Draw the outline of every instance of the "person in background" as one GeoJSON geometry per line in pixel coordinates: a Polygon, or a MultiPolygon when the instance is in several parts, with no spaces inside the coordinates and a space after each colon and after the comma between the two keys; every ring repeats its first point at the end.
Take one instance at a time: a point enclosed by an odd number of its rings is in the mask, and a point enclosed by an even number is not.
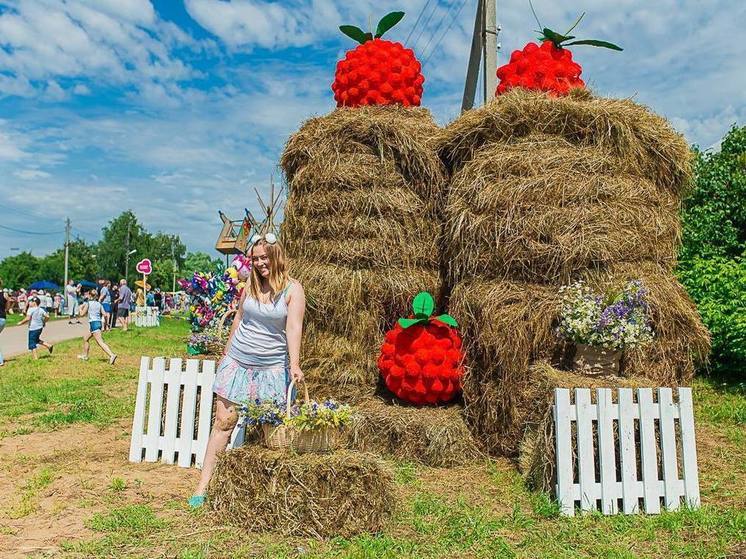
{"type": "Polygon", "coordinates": [[[21,314],[25,314],[26,309],[27,305],[27,295],[25,289],[22,288],[19,293],[17,297],[17,302],[19,310],[21,314]]]}
{"type": "Polygon", "coordinates": [[[61,314],[61,304],[62,298],[60,294],[59,293],[55,293],[53,301],[55,316],[60,316],[61,314]]]}
{"type": "Polygon", "coordinates": [[[103,331],[111,330],[110,321],[112,311],[111,282],[107,280],[102,280],[103,283],[99,293],[98,300],[102,305],[104,313],[103,320],[103,331]]]}
{"type": "Polygon", "coordinates": [[[79,359],[86,361],[89,359],[90,345],[90,340],[92,336],[99,347],[106,353],[109,358],[109,364],[113,365],[117,359],[117,355],[115,355],[104,341],[102,335],[103,323],[105,315],[103,305],[98,299],[100,295],[96,289],[91,289],[89,292],[80,309],[80,314],[82,315],[87,313],[89,322],[89,332],[85,333],[83,337],[83,354],[78,355],[79,359]]]}
{"type": "Polygon", "coordinates": [[[136,291],[135,303],[136,307],[144,307],[145,305],[145,297],[144,292],[142,288],[138,288],[136,291]]]}
{"type": "Polygon", "coordinates": [[[132,293],[130,289],[127,285],[127,280],[123,278],[120,282],[117,317],[122,322],[122,330],[127,333],[128,327],[130,308],[132,301],[132,293]]]}
{"type": "Polygon", "coordinates": [[[163,294],[160,289],[161,288],[156,288],[154,293],[153,295],[154,305],[161,313],[163,310],[163,294]]]}
{"type": "MultiPolygon", "coordinates": [[[[6,294],[3,290],[3,282],[0,278],[0,332],[2,332],[5,326],[7,317],[7,310],[10,305],[10,298],[6,298],[6,294]]],[[[3,355],[0,349],[0,367],[4,366],[4,360],[3,355]]]]}
{"type": "Polygon", "coordinates": [[[74,286],[73,280],[69,280],[65,288],[66,308],[69,319],[68,324],[73,324],[73,318],[75,318],[76,322],[80,323],[77,316],[78,301],[77,300],[78,289],[74,286]]]}
{"type": "Polygon", "coordinates": [[[29,322],[28,343],[28,349],[32,351],[34,359],[38,359],[37,347],[40,345],[47,348],[50,354],[53,352],[54,346],[41,340],[41,335],[44,327],[49,318],[49,314],[40,306],[40,300],[36,295],[29,299],[29,305],[26,315],[19,325],[29,322]]]}
{"type": "Polygon", "coordinates": [[[115,283],[111,285],[111,290],[112,308],[110,320],[110,324],[109,328],[112,329],[116,327],[118,308],[119,290],[118,285],[115,283]]]}

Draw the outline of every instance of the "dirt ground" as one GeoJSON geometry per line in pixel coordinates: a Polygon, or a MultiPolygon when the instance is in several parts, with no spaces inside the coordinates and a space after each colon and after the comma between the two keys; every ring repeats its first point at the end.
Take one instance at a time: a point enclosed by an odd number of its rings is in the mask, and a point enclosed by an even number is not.
{"type": "Polygon", "coordinates": [[[86,539],[93,534],[85,525],[85,520],[97,512],[106,510],[113,502],[124,501],[128,504],[149,503],[157,512],[159,508],[175,513],[174,502],[183,502],[197,482],[199,471],[156,463],[133,464],[128,462],[130,424],[123,422],[117,426],[101,429],[94,426],[78,424],[63,430],[10,437],[0,440],[0,486],[5,494],[0,512],[0,557],[21,558],[33,553],[55,553],[63,541],[86,539]],[[28,481],[45,468],[51,472],[52,481],[30,498],[24,499],[24,488],[28,486],[28,481]],[[115,477],[124,480],[124,489],[112,490],[112,481],[115,477]]]}

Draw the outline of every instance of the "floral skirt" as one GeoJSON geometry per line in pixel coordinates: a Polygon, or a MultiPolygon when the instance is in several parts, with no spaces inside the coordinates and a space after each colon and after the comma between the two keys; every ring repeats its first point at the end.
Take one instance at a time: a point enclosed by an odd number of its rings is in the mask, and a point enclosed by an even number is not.
{"type": "Polygon", "coordinates": [[[266,369],[251,368],[243,366],[229,356],[225,356],[219,364],[213,386],[213,392],[231,402],[239,404],[257,400],[272,400],[281,406],[285,405],[287,394],[287,389],[290,383],[290,375],[288,369],[282,366],[266,369]]]}

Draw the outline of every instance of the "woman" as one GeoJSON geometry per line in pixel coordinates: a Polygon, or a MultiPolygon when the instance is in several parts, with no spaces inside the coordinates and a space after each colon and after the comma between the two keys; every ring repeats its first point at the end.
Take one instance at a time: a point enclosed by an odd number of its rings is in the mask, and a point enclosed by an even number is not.
{"type": "Polygon", "coordinates": [[[283,249],[273,233],[252,236],[250,254],[252,270],[248,283],[241,296],[224,355],[218,367],[213,387],[216,397],[216,415],[204,458],[200,480],[194,495],[188,500],[191,508],[198,508],[204,503],[206,490],[216,463],[217,454],[225,450],[237,421],[237,409],[241,403],[256,400],[273,400],[284,407],[290,379],[298,383],[303,381],[303,374],[299,364],[303,317],[305,310],[305,293],[300,283],[288,276],[283,249]]]}
{"type": "Polygon", "coordinates": [[[107,331],[110,330],[110,322],[112,310],[111,281],[107,280],[102,280],[102,286],[99,295],[99,301],[102,305],[104,313],[103,318],[103,331],[107,331]]]}
{"type": "Polygon", "coordinates": [[[80,308],[80,315],[88,314],[89,326],[90,331],[84,334],[83,339],[83,345],[84,353],[77,356],[82,360],[87,361],[89,357],[90,345],[90,340],[92,336],[99,347],[106,353],[109,358],[109,364],[113,365],[116,361],[117,357],[103,340],[102,333],[104,314],[103,304],[98,299],[98,293],[96,289],[91,289],[86,300],[80,308]]]}

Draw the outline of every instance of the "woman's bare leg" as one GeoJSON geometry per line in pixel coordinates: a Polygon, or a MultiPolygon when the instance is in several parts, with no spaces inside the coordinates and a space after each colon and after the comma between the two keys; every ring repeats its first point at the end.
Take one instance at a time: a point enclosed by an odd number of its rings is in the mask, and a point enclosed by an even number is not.
{"type": "Polygon", "coordinates": [[[90,339],[92,335],[90,332],[86,332],[88,333],[84,334],[83,341],[83,350],[84,350],[83,354],[85,358],[88,358],[90,350],[90,339]]]}
{"type": "Polygon", "coordinates": [[[206,491],[217,461],[217,455],[225,451],[229,441],[232,432],[238,420],[238,416],[234,404],[220,396],[216,395],[217,402],[216,407],[216,418],[208,442],[205,454],[199,483],[195,491],[195,495],[204,495],[206,491]]]}
{"type": "Polygon", "coordinates": [[[109,347],[103,340],[101,331],[96,331],[92,333],[93,337],[98,345],[109,357],[109,358],[113,358],[114,354],[109,347]]]}

